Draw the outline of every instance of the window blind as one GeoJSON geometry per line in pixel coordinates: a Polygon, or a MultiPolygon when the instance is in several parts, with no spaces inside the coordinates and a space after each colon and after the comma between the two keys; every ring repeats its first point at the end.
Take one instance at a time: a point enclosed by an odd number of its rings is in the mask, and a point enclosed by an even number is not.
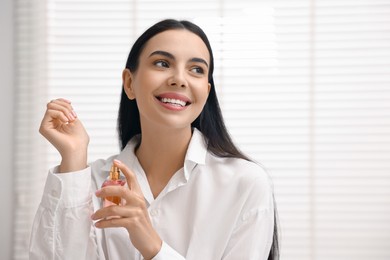
{"type": "Polygon", "coordinates": [[[389,249],[390,241],[390,145],[390,83],[390,3],[386,1],[328,1],[320,0],[314,2],[312,31],[313,81],[313,146],[312,181],[313,229],[312,233],[313,243],[312,254],[319,259],[388,259],[390,255],[389,249]]]}
{"type": "Polygon", "coordinates": [[[312,220],[311,167],[311,130],[310,126],[311,98],[310,72],[311,68],[310,37],[310,25],[311,21],[309,1],[291,1],[261,2],[244,10],[237,8],[238,3],[234,1],[227,1],[229,8],[225,13],[226,17],[223,29],[223,41],[226,47],[223,53],[223,81],[222,85],[223,107],[228,126],[233,136],[242,149],[265,166],[273,179],[281,233],[281,259],[317,259],[311,256],[312,247],[312,220]]]}
{"type": "Polygon", "coordinates": [[[75,109],[90,134],[89,161],[107,157],[119,151],[116,130],[116,120],[121,88],[121,73],[131,46],[136,37],[156,21],[166,18],[189,19],[200,25],[206,32],[211,42],[215,57],[215,81],[226,123],[235,141],[251,157],[265,166],[273,180],[281,230],[282,259],[390,259],[390,102],[390,5],[387,0],[295,0],[261,1],[241,0],[188,1],[126,0],[86,0],[80,1],[48,0],[39,4],[23,0],[17,0],[17,84],[18,92],[16,157],[21,158],[16,166],[18,194],[18,203],[16,217],[14,259],[26,259],[27,237],[48,168],[59,163],[58,153],[36,133],[47,101],[62,96],[71,100],[75,109]]]}
{"type": "Polygon", "coordinates": [[[46,10],[44,1],[38,1],[34,2],[22,0],[14,1],[15,21],[15,48],[15,90],[14,139],[14,170],[13,174],[14,178],[14,198],[5,198],[14,200],[14,232],[12,236],[13,242],[13,259],[28,259],[28,250],[29,235],[33,218],[42,193],[45,177],[42,173],[47,172],[46,167],[47,153],[43,148],[44,142],[39,136],[38,132],[39,124],[44,112],[44,102],[47,90],[46,79],[46,44],[45,40],[46,30],[46,10]]]}

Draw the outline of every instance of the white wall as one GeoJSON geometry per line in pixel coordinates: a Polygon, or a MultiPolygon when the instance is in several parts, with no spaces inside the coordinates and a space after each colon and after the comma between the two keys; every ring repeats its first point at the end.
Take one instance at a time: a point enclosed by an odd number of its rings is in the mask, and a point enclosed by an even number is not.
{"type": "Polygon", "coordinates": [[[13,159],[13,111],[14,107],[13,78],[14,71],[13,54],[13,0],[0,0],[0,33],[1,37],[0,46],[0,104],[1,117],[0,138],[0,163],[1,167],[0,196],[1,200],[0,229],[0,258],[6,260],[11,259],[12,245],[13,205],[14,204],[12,171],[13,159]]]}

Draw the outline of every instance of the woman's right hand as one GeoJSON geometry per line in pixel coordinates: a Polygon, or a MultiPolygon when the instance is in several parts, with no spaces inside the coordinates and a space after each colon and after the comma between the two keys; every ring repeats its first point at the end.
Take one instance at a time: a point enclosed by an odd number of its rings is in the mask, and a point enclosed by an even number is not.
{"type": "Polygon", "coordinates": [[[84,127],[71,106],[71,102],[65,99],[60,98],[50,101],[47,105],[47,109],[40,126],[39,131],[59,152],[62,158],[62,161],[60,167],[60,172],[66,172],[75,171],[83,169],[87,166],[87,152],[89,141],[89,137],[84,127]]]}

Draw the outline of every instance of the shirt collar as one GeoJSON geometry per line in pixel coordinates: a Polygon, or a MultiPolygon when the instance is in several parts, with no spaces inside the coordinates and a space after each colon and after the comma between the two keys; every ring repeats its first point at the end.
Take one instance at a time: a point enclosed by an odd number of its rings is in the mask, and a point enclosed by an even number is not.
{"type": "MultiPolygon", "coordinates": [[[[207,147],[204,136],[198,129],[194,128],[193,132],[185,158],[184,169],[185,176],[187,180],[192,169],[198,164],[204,165],[206,162],[207,147]]],[[[132,168],[137,158],[134,151],[140,140],[140,135],[137,135],[130,140],[126,146],[120,153],[116,158],[122,162],[130,168],[132,168]]],[[[112,162],[109,159],[106,164],[102,167],[102,171],[110,171],[112,162]]]]}
{"type": "Polygon", "coordinates": [[[136,159],[135,151],[135,147],[139,144],[140,139],[140,135],[137,135],[132,138],[121,152],[115,157],[115,156],[111,158],[107,160],[106,164],[102,167],[102,171],[110,171],[112,163],[112,160],[109,160],[112,159],[116,159],[120,161],[126,165],[127,167],[132,168],[133,165],[136,159]]]}
{"type": "Polygon", "coordinates": [[[207,147],[204,136],[203,135],[198,129],[194,128],[191,140],[190,141],[185,158],[185,161],[191,161],[195,163],[204,165],[206,161],[207,147]]]}

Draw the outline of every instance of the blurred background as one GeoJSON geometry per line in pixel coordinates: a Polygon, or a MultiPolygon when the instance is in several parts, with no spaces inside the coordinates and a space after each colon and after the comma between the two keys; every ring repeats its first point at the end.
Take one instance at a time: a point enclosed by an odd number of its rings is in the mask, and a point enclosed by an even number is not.
{"type": "Polygon", "coordinates": [[[2,126],[0,130],[2,176],[0,196],[3,200],[0,218],[0,259],[28,259],[28,247],[31,224],[41,196],[48,168],[59,164],[59,156],[37,132],[47,101],[61,96],[71,100],[75,109],[90,134],[89,162],[119,152],[116,130],[116,121],[121,85],[121,73],[133,42],[147,27],[164,18],[187,19],[200,25],[208,35],[215,55],[215,81],[226,123],[237,144],[254,159],[265,166],[273,180],[279,216],[282,260],[310,260],[365,259],[390,260],[390,0],[200,0],[196,1],[176,0],[161,1],[155,0],[2,0],[0,4],[1,52],[0,66],[2,126]]]}

